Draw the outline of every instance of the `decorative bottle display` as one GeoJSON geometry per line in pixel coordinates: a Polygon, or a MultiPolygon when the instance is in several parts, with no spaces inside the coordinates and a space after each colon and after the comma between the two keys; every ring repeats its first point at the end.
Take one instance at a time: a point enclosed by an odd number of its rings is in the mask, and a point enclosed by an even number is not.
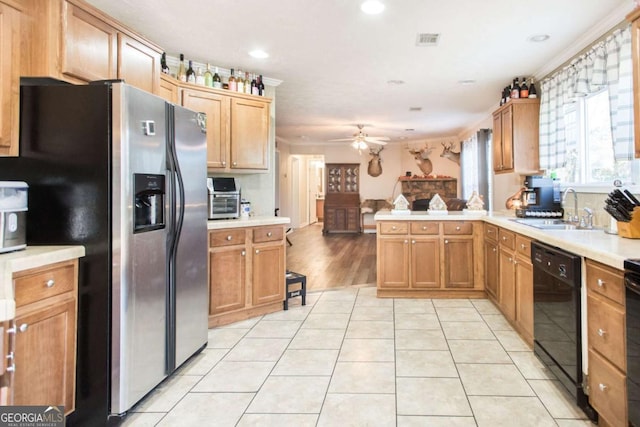
{"type": "Polygon", "coordinates": [[[163,52],[161,58],[161,72],[168,75],[170,74],[170,70],[166,62],[166,52],[163,52]]]}
{"type": "Polygon", "coordinates": [[[215,71],[213,77],[213,87],[215,88],[222,89],[222,81],[218,73],[218,67],[215,67],[215,71]]]}
{"type": "Polygon", "coordinates": [[[201,67],[197,67],[195,75],[195,83],[198,85],[205,85],[205,78],[203,73],[201,67]]]}
{"type": "Polygon", "coordinates": [[[245,91],[243,91],[247,94],[251,94],[252,92],[251,81],[248,72],[245,72],[245,91]]]}
{"type": "Polygon", "coordinates": [[[229,78],[228,81],[228,89],[233,91],[237,91],[237,84],[236,79],[234,73],[234,69],[231,69],[230,72],[231,73],[229,78]]]}
{"type": "Polygon", "coordinates": [[[187,80],[186,70],[184,64],[184,55],[180,53],[180,61],[178,70],[177,75],[177,79],[183,82],[186,82],[187,80]]]}
{"type": "Polygon", "coordinates": [[[192,66],[192,60],[189,60],[189,66],[186,72],[186,81],[190,83],[194,83],[195,85],[196,79],[195,72],[192,66]]]}
{"type": "Polygon", "coordinates": [[[206,65],[206,70],[204,74],[204,85],[208,87],[213,87],[213,75],[210,70],[210,65],[208,62],[206,65]]]}
{"type": "Polygon", "coordinates": [[[534,83],[534,79],[532,78],[530,79],[529,94],[529,98],[537,98],[537,91],[534,83]]]}
{"type": "Polygon", "coordinates": [[[529,96],[529,89],[526,83],[526,80],[523,76],[523,82],[521,86],[520,87],[520,98],[528,98],[529,96]]]}
{"type": "Polygon", "coordinates": [[[520,90],[519,81],[517,77],[513,80],[513,84],[511,88],[511,97],[512,99],[516,99],[519,98],[520,94],[520,90]]]}

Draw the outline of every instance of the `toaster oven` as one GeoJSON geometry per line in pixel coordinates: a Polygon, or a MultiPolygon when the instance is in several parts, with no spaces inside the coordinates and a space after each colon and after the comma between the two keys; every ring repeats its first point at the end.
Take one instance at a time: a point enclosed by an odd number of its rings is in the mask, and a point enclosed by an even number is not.
{"type": "Polygon", "coordinates": [[[240,191],[236,189],[235,179],[231,177],[211,177],[207,179],[208,201],[208,219],[232,219],[239,218],[240,214],[240,202],[241,200],[240,191]]]}

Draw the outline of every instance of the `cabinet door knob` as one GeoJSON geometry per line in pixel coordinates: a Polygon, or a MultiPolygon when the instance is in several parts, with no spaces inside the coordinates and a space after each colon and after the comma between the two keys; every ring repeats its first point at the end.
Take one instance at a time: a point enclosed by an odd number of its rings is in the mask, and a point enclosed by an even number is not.
{"type": "Polygon", "coordinates": [[[226,161],[222,161],[221,165],[222,163],[222,166],[226,166],[226,161]]]}
{"type": "Polygon", "coordinates": [[[598,287],[602,287],[607,283],[604,280],[600,279],[598,279],[597,281],[597,285],[598,287]]]}
{"type": "Polygon", "coordinates": [[[605,391],[609,388],[608,386],[602,383],[600,383],[598,387],[599,387],[600,390],[604,392],[605,391]]]}
{"type": "Polygon", "coordinates": [[[6,370],[8,372],[15,372],[15,366],[16,365],[12,364],[8,366],[7,365],[6,370]]]}
{"type": "Polygon", "coordinates": [[[260,252],[259,248],[258,250],[257,248],[255,251],[255,254],[259,254],[260,252]]]}
{"type": "Polygon", "coordinates": [[[272,232],[267,232],[267,237],[272,237],[272,232]]]}
{"type": "Polygon", "coordinates": [[[237,166],[237,162],[234,161],[232,164],[233,166],[237,166]]]}
{"type": "Polygon", "coordinates": [[[412,240],[412,244],[416,244],[416,240],[412,240]]]}
{"type": "Polygon", "coordinates": [[[521,249],[525,249],[526,247],[526,245],[525,244],[521,244],[521,249]]]}
{"type": "Polygon", "coordinates": [[[506,241],[506,236],[503,236],[502,239],[504,241],[506,241]]]}
{"type": "Polygon", "coordinates": [[[492,248],[492,251],[495,252],[496,252],[496,248],[492,248]]]}
{"type": "Polygon", "coordinates": [[[227,241],[231,241],[232,240],[232,236],[230,235],[229,234],[226,238],[227,241]]]}
{"type": "Polygon", "coordinates": [[[515,265],[517,265],[517,260],[514,260],[513,263],[515,265]]]}
{"type": "Polygon", "coordinates": [[[487,229],[487,234],[492,234],[493,232],[492,228],[491,230],[490,228],[488,231],[487,229]]]}
{"type": "Polygon", "coordinates": [[[396,230],[398,228],[395,226],[396,225],[392,226],[392,230],[396,230]]]}
{"type": "Polygon", "coordinates": [[[427,226],[422,226],[422,230],[427,230],[427,226]]]}
{"type": "Polygon", "coordinates": [[[456,226],[456,231],[460,231],[461,227],[460,229],[460,226],[456,226]]]}
{"type": "Polygon", "coordinates": [[[26,323],[24,323],[19,326],[19,331],[22,332],[26,332],[28,328],[28,324],[26,323]]]}
{"type": "Polygon", "coordinates": [[[508,259],[508,262],[513,262],[513,260],[510,256],[508,259]]]}
{"type": "Polygon", "coordinates": [[[408,240],[404,240],[404,243],[407,244],[408,242],[408,240]]]}
{"type": "Polygon", "coordinates": [[[245,256],[246,255],[246,251],[244,249],[241,253],[241,256],[245,256]]]}
{"type": "Polygon", "coordinates": [[[444,243],[447,244],[450,242],[448,240],[444,240],[444,243]]]}
{"type": "Polygon", "coordinates": [[[597,332],[600,337],[603,337],[606,333],[606,331],[600,328],[599,328],[597,332]]]}
{"type": "Polygon", "coordinates": [[[53,279],[49,279],[46,283],[46,287],[49,288],[53,287],[55,285],[55,281],[53,279]]]}

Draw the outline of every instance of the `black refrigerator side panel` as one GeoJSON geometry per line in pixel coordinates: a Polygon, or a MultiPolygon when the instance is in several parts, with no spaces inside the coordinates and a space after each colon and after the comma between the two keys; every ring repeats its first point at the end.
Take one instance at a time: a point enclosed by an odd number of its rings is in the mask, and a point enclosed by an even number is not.
{"type": "Polygon", "coordinates": [[[86,246],[86,256],[79,261],[77,359],[76,382],[76,410],[68,418],[67,425],[105,425],[108,413],[109,329],[111,266],[110,227],[111,221],[110,192],[110,121],[111,99],[109,86],[21,86],[21,119],[20,158],[0,158],[0,180],[23,180],[29,184],[29,209],[27,217],[27,244],[78,244],[86,246]]]}

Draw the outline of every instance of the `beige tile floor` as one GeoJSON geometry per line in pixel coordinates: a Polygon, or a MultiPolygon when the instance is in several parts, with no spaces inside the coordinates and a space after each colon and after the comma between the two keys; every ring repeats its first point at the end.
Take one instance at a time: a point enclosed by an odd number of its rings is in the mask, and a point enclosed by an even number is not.
{"type": "Polygon", "coordinates": [[[300,306],[300,297],[290,301],[291,309],[209,330],[209,346],[137,405],[125,421],[124,426],[276,426],[280,427],[325,426],[463,426],[574,427],[591,425],[566,393],[539,362],[490,301],[484,300],[433,300],[377,299],[374,287],[354,287],[308,294],[306,306],[300,306]]]}

